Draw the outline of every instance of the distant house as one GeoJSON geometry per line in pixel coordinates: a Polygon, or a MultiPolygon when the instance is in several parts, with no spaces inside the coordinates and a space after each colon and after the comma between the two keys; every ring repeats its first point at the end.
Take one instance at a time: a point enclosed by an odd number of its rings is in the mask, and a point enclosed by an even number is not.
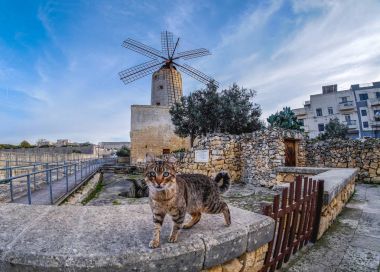
{"type": "Polygon", "coordinates": [[[324,131],[325,126],[332,118],[338,118],[341,123],[345,124],[348,128],[348,136],[351,138],[380,138],[380,82],[375,82],[368,84],[357,84],[351,85],[350,89],[338,91],[337,85],[322,86],[322,93],[310,96],[310,100],[304,103],[304,107],[292,110],[303,125],[303,129],[308,133],[311,138],[315,138],[324,131]]]}
{"type": "Polygon", "coordinates": [[[98,142],[99,148],[100,148],[108,150],[118,150],[124,146],[128,147],[129,148],[131,147],[131,143],[129,142],[98,142]]]}
{"type": "Polygon", "coordinates": [[[69,140],[67,139],[58,139],[55,145],[58,147],[63,146],[67,146],[69,144],[69,140]]]}
{"type": "Polygon", "coordinates": [[[47,146],[51,145],[51,142],[45,139],[39,139],[36,143],[37,146],[39,147],[43,146],[47,146]]]}

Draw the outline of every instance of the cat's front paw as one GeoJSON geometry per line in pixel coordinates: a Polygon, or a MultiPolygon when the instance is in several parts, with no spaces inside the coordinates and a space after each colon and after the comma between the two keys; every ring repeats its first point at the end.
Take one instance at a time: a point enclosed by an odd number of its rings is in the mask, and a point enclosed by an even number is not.
{"type": "Polygon", "coordinates": [[[149,247],[152,248],[156,248],[160,246],[160,242],[157,240],[151,240],[149,244],[149,247]]]}
{"type": "Polygon", "coordinates": [[[177,240],[177,236],[175,235],[176,236],[171,236],[168,238],[168,242],[171,243],[175,243],[177,240]]]}

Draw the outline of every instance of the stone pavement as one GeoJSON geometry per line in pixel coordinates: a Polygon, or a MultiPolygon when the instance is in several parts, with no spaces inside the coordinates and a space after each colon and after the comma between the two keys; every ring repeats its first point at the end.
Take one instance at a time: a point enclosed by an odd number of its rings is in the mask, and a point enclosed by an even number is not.
{"type": "Polygon", "coordinates": [[[357,271],[380,271],[380,185],[375,185],[357,184],[354,195],[337,219],[330,228],[315,245],[308,247],[292,258],[290,262],[283,267],[281,271],[298,272],[305,272],[322,271],[327,272],[334,271],[357,271]]]}

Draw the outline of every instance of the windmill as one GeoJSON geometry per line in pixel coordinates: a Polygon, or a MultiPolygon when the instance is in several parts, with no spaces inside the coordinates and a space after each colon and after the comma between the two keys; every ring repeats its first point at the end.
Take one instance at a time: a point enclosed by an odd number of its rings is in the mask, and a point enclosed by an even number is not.
{"type": "Polygon", "coordinates": [[[203,48],[185,51],[177,53],[179,45],[179,37],[174,43],[173,33],[164,30],[161,34],[161,43],[162,49],[161,51],[129,38],[123,42],[122,46],[126,48],[134,51],[150,58],[152,60],[127,69],[119,73],[120,79],[126,84],[153,73],[152,80],[151,105],[170,106],[181,99],[182,93],[182,80],[180,71],[192,77],[205,84],[212,84],[217,87],[219,84],[214,79],[198,70],[184,63],[179,64],[179,60],[187,60],[201,57],[212,54],[207,49],[203,48]]]}

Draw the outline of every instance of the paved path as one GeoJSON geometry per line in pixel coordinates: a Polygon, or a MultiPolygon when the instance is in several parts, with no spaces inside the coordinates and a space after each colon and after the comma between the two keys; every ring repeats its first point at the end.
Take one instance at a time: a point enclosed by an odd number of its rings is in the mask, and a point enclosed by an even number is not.
{"type": "MultiPolygon", "coordinates": [[[[31,197],[31,204],[42,205],[51,205],[50,193],[50,189],[48,184],[44,183],[43,182],[37,190],[32,192],[31,197]]],[[[52,188],[53,204],[61,197],[67,193],[66,182],[66,177],[62,177],[52,182],[52,188]]],[[[68,176],[68,190],[69,192],[78,185],[81,181],[81,174],[80,169],[77,173],[76,180],[74,174],[68,176]]],[[[28,204],[28,195],[23,195],[12,202],[17,203],[28,204]]],[[[83,180],[92,175],[96,170],[93,172],[89,172],[84,169],[82,174],[83,180]]],[[[52,173],[53,179],[55,172],[52,173]]]]}
{"type": "Polygon", "coordinates": [[[302,272],[322,271],[326,272],[351,271],[355,272],[362,271],[380,271],[380,186],[370,185],[358,184],[354,195],[345,208],[331,227],[315,245],[308,247],[302,252],[293,258],[281,271],[302,272]]]}

